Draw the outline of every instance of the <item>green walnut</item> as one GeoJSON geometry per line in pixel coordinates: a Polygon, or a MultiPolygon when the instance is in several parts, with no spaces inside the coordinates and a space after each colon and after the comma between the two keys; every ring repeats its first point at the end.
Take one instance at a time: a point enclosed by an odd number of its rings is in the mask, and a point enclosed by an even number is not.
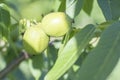
{"type": "Polygon", "coordinates": [[[54,13],[50,13],[45,16],[44,17],[42,20],[42,24],[43,26],[42,27],[45,33],[49,35],[50,36],[58,37],[61,36],[65,35],[69,30],[71,25],[70,18],[63,12],[52,12],[54,13]]]}
{"type": "MultiPolygon", "coordinates": [[[[33,54],[35,55],[40,53],[46,49],[48,45],[49,41],[49,37],[45,34],[47,33],[44,33],[44,32],[41,28],[37,26],[35,26],[28,28],[25,32],[23,38],[23,44],[25,49],[28,53],[33,54]]],[[[40,24],[39,25],[40,27],[40,24]]]]}

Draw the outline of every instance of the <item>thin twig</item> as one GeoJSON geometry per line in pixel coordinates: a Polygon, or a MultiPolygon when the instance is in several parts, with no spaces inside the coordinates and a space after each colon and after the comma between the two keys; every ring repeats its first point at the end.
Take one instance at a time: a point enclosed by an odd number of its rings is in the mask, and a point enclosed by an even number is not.
{"type": "Polygon", "coordinates": [[[4,78],[5,76],[15,68],[23,61],[29,58],[30,56],[25,52],[21,52],[21,54],[19,55],[20,56],[15,59],[9,64],[1,71],[0,72],[0,80],[4,78]]]}

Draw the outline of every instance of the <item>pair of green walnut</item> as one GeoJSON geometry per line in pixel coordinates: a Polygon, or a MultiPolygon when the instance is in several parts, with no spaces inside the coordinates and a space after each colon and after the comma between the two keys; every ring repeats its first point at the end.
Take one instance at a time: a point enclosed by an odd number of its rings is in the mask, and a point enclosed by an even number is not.
{"type": "Polygon", "coordinates": [[[71,25],[70,19],[68,17],[64,12],[55,12],[51,13],[45,16],[44,17],[42,20],[42,22],[36,25],[31,27],[26,30],[24,35],[23,38],[23,44],[25,49],[28,53],[36,55],[36,54],[40,54],[41,52],[47,48],[49,41],[49,36],[57,37],[65,35],[69,30],[71,25]]]}

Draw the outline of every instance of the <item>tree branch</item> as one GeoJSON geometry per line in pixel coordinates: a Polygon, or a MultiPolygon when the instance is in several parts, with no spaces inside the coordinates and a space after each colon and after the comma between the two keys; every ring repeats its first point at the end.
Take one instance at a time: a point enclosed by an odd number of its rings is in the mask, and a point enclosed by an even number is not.
{"type": "Polygon", "coordinates": [[[1,71],[0,72],[0,80],[4,78],[7,74],[15,68],[23,61],[29,58],[30,57],[27,53],[23,51],[23,52],[20,53],[22,54],[18,55],[20,56],[15,59],[9,64],[1,71]]]}

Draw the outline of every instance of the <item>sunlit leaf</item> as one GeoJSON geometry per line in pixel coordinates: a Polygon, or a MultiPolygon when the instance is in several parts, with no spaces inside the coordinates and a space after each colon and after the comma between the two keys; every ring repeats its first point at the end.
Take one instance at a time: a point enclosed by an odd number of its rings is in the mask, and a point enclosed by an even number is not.
{"type": "Polygon", "coordinates": [[[64,48],[63,51],[62,50],[60,54],[59,54],[55,64],[53,67],[48,73],[45,78],[45,80],[56,80],[62,76],[75,62],[79,57],[79,56],[82,52],[82,51],[86,46],[93,36],[94,35],[95,27],[93,25],[89,25],[87,26],[83,29],[70,39],[64,48]]]}
{"type": "Polygon", "coordinates": [[[79,14],[81,9],[82,9],[84,1],[85,0],[66,0],[66,12],[69,16],[69,17],[73,19],[75,17],[79,14]]]}

